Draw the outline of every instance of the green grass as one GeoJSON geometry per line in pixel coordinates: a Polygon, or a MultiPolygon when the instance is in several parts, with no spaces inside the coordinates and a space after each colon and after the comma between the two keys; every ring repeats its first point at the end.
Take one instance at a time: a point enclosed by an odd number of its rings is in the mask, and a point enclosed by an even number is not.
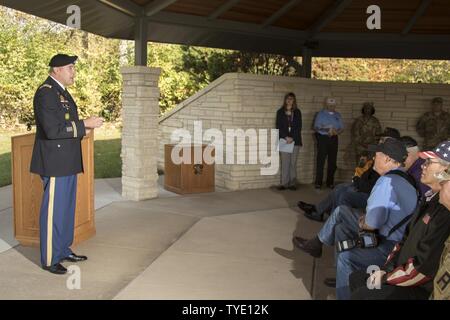
{"type": "MultiPolygon", "coordinates": [[[[112,126],[105,126],[104,128],[96,129],[95,132],[94,153],[95,169],[95,178],[104,178],[121,177],[121,160],[120,155],[121,149],[120,130],[112,126]]],[[[17,135],[27,133],[26,131],[12,131],[0,130],[0,187],[11,184],[11,137],[17,135]]]]}
{"type": "Polygon", "coordinates": [[[11,184],[11,136],[15,134],[5,131],[0,131],[0,186],[3,186],[11,184]]]}

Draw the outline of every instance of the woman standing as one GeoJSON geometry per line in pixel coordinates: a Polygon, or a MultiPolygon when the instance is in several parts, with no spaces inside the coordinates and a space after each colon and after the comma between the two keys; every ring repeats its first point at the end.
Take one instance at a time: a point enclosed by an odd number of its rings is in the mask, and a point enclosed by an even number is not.
{"type": "Polygon", "coordinates": [[[301,111],[297,108],[296,97],[294,93],[290,92],[285,95],[283,106],[277,111],[276,122],[276,127],[279,131],[279,135],[280,139],[285,139],[287,144],[295,144],[292,153],[286,152],[280,152],[281,162],[281,184],[278,188],[278,190],[286,190],[284,189],[296,190],[297,177],[296,172],[296,164],[299,150],[302,145],[301,131],[302,127],[302,118],[301,111]]]}

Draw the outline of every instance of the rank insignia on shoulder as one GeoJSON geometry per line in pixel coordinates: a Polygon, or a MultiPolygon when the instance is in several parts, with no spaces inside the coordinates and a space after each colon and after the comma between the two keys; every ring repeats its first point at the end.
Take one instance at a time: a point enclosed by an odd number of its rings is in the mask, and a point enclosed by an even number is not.
{"type": "Polygon", "coordinates": [[[40,89],[45,88],[50,88],[51,90],[52,86],[48,84],[43,84],[40,88],[40,89]]]}
{"type": "Polygon", "coordinates": [[[70,120],[70,114],[69,113],[65,113],[65,120],[70,120]]]}

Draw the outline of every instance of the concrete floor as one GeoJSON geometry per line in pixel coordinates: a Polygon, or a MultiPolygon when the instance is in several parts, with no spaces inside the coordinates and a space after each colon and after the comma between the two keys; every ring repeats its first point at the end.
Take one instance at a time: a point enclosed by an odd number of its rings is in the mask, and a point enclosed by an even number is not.
{"type": "Polygon", "coordinates": [[[312,299],[326,299],[333,296],[334,290],[322,285],[323,278],[334,275],[332,248],[326,248],[323,259],[317,259],[293,249],[291,240],[294,233],[311,238],[319,229],[322,224],[307,220],[296,206],[298,199],[313,202],[325,196],[326,191],[316,191],[310,186],[302,186],[296,191],[279,191],[268,189],[228,192],[220,189],[213,193],[180,196],[163,190],[160,177],[160,198],[139,202],[124,201],[120,195],[120,179],[96,180],[96,218],[97,236],[73,248],[76,253],[88,255],[89,260],[78,265],[81,271],[81,290],[69,290],[66,285],[70,275],[58,276],[43,271],[39,265],[39,249],[20,246],[13,238],[11,192],[10,187],[0,188],[0,299],[312,299]]]}

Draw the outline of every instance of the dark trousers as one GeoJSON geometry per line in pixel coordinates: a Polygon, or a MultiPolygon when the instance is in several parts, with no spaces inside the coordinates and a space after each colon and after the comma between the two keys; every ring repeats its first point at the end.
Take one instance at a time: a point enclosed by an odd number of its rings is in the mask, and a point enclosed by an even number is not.
{"type": "Polygon", "coordinates": [[[338,136],[329,137],[329,136],[316,133],[317,145],[316,175],[315,184],[322,185],[323,179],[323,172],[326,158],[328,166],[327,175],[327,179],[326,184],[330,185],[334,184],[334,175],[337,168],[336,164],[337,160],[338,144],[338,136]]]}
{"type": "Polygon", "coordinates": [[[42,266],[49,266],[57,264],[64,258],[70,255],[72,252],[70,248],[73,242],[77,184],[77,175],[62,177],[41,177],[43,182],[44,190],[40,213],[40,240],[41,262],[42,266]]]}
{"type": "Polygon", "coordinates": [[[381,284],[380,289],[369,289],[367,285],[367,281],[369,274],[363,271],[357,271],[350,274],[349,280],[352,300],[427,300],[431,293],[421,287],[402,287],[385,284],[381,284]]]}

